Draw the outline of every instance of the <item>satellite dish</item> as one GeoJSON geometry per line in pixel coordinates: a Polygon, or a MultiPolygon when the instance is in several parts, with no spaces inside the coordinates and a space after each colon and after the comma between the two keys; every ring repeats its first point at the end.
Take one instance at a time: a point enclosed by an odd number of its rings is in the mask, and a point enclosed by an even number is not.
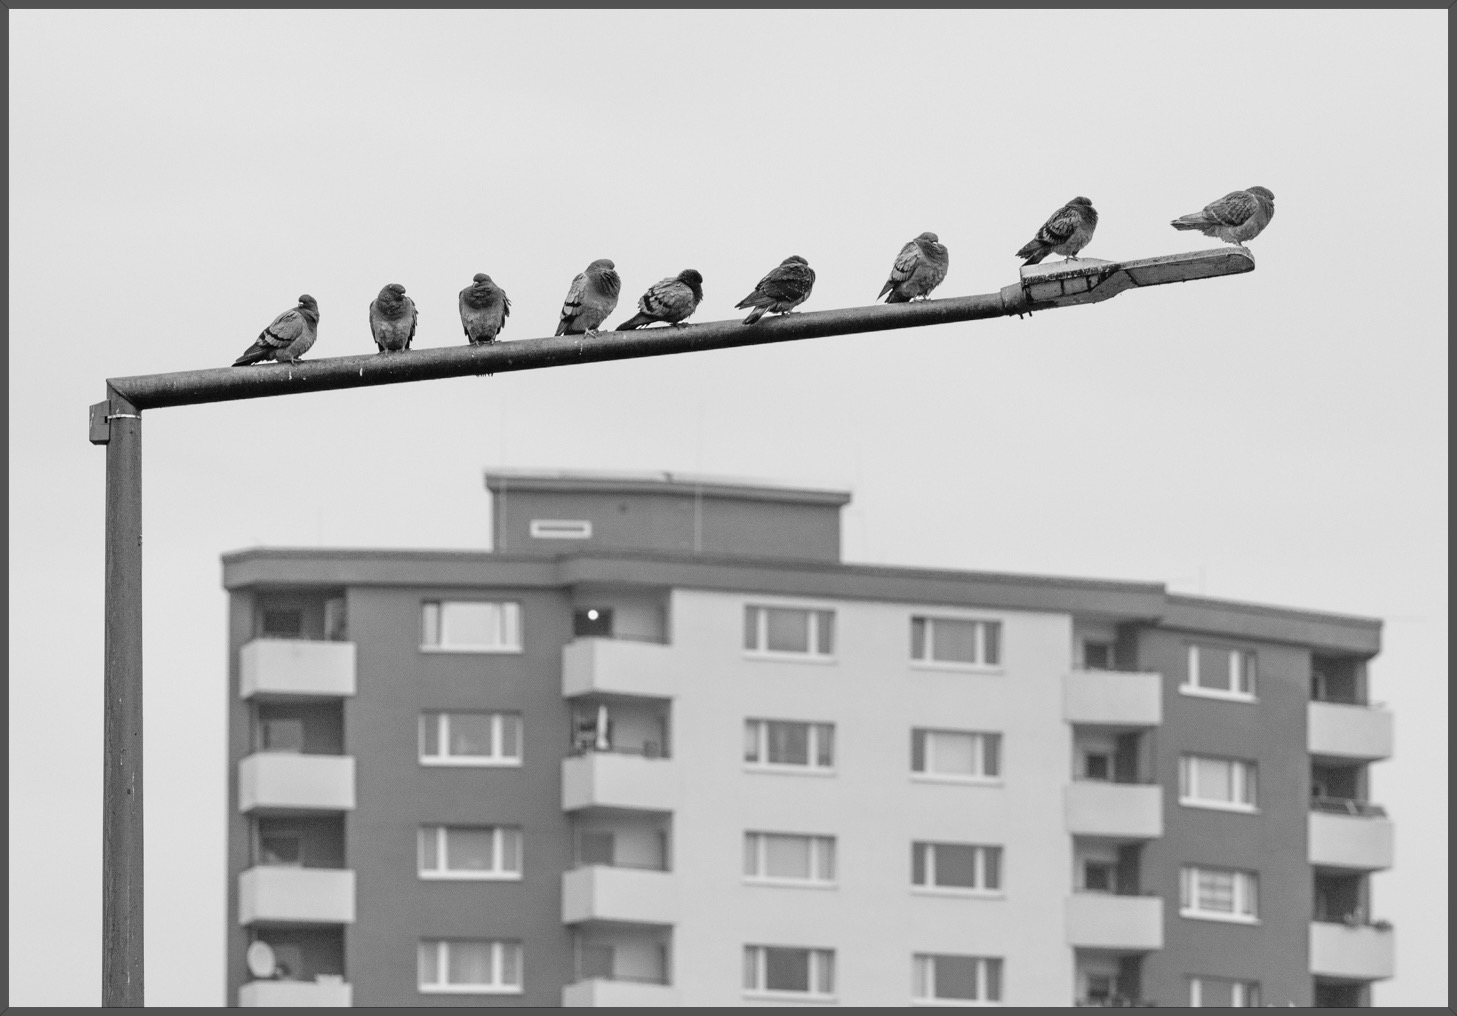
{"type": "Polygon", "coordinates": [[[253,942],[248,948],[246,954],[246,963],[253,976],[258,979],[271,979],[276,971],[276,962],[273,950],[266,942],[259,940],[253,942]]]}

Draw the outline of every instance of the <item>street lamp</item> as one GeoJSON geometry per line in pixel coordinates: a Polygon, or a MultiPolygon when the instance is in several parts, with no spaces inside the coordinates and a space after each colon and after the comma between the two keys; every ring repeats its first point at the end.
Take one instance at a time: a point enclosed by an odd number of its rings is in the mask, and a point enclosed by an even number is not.
{"type": "Polygon", "coordinates": [[[747,326],[737,319],[695,325],[414,350],[385,356],[370,354],[279,364],[223,368],[107,379],[107,399],[90,407],[90,441],[106,446],[105,629],[103,839],[103,1006],[143,1005],[141,411],[148,409],[635,358],[984,319],[1102,301],[1128,289],[1253,271],[1255,264],[1247,248],[1238,247],[1120,262],[1085,259],[1022,267],[1019,282],[991,294],[783,315],[747,326]]]}

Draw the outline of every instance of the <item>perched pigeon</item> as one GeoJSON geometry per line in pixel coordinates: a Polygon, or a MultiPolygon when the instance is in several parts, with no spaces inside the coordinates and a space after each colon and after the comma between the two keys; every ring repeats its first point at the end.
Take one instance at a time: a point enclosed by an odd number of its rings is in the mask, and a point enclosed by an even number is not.
{"type": "Polygon", "coordinates": [[[816,274],[804,258],[796,255],[787,258],[760,280],[752,293],[737,304],[736,309],[753,308],[743,323],[747,325],[755,323],[767,312],[784,314],[806,301],[811,293],[816,274]]]}
{"type": "Polygon", "coordinates": [[[369,304],[369,320],[371,331],[380,353],[385,353],[408,350],[415,334],[417,322],[417,312],[414,301],[405,295],[405,287],[397,283],[391,283],[382,288],[377,298],[369,304]]]}
{"type": "Polygon", "coordinates": [[[559,324],[555,334],[583,334],[596,335],[601,324],[616,308],[622,283],[612,260],[599,259],[594,261],[582,272],[574,277],[562,307],[559,324]]]}
{"type": "Polygon", "coordinates": [[[639,313],[618,326],[616,330],[631,330],[659,321],[677,326],[693,313],[703,298],[701,273],[693,269],[686,269],[673,278],[663,279],[649,288],[638,301],[639,313]]]}
{"type": "Polygon", "coordinates": [[[891,272],[877,299],[890,293],[886,303],[908,302],[917,297],[924,299],[944,280],[949,262],[949,253],[934,232],[926,232],[904,245],[897,257],[891,272]]]}
{"type": "Polygon", "coordinates": [[[487,274],[477,273],[473,278],[473,284],[460,291],[458,303],[461,321],[469,344],[476,345],[494,342],[510,312],[511,306],[509,299],[487,274]]]}
{"type": "Polygon", "coordinates": [[[1179,230],[1198,230],[1206,235],[1232,244],[1241,245],[1258,236],[1273,218],[1273,192],[1261,186],[1255,186],[1242,191],[1232,192],[1205,207],[1201,212],[1185,215],[1172,221],[1170,225],[1179,230]]]}
{"type": "Polygon", "coordinates": [[[1024,266],[1037,264],[1050,254],[1058,254],[1071,261],[1090,242],[1097,224],[1098,216],[1089,199],[1078,195],[1057,211],[1040,227],[1033,239],[1020,249],[1016,256],[1025,258],[1024,266]]]}
{"type": "Polygon", "coordinates": [[[280,314],[260,334],[257,340],[234,362],[233,366],[247,365],[270,359],[280,362],[295,362],[312,347],[316,339],[319,316],[318,304],[312,296],[306,294],[299,297],[297,306],[280,314]]]}

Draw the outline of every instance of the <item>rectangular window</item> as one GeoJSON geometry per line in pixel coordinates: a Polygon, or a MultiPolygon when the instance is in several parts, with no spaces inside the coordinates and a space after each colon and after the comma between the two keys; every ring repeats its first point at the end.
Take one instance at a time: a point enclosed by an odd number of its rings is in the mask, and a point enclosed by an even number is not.
{"type": "Polygon", "coordinates": [[[1116,866],[1111,863],[1100,861],[1085,861],[1083,867],[1083,883],[1080,890],[1087,892],[1097,892],[1110,893],[1115,892],[1117,883],[1116,866]]]}
{"type": "Polygon", "coordinates": [[[1188,665],[1182,691],[1187,694],[1252,701],[1256,693],[1256,654],[1250,651],[1190,643],[1188,647],[1188,665]]]}
{"type": "Polygon", "coordinates": [[[919,887],[964,891],[997,892],[1001,889],[1002,848],[997,846],[925,842],[914,842],[912,846],[912,884],[919,887]]]}
{"type": "Polygon", "coordinates": [[[1258,876],[1256,872],[1186,866],[1181,871],[1181,916],[1249,923],[1255,923],[1258,918],[1258,876]]]}
{"type": "Polygon", "coordinates": [[[834,954],[832,950],[754,945],[745,946],[744,990],[750,992],[769,992],[828,997],[834,995],[834,954]]]}
{"type": "Polygon", "coordinates": [[[793,767],[806,770],[829,771],[834,768],[834,724],[748,719],[745,723],[745,737],[744,754],[746,764],[759,767],[793,767]]]}
{"type": "Polygon", "coordinates": [[[425,601],[422,605],[422,651],[496,652],[517,652],[521,651],[520,605],[512,602],[455,601],[425,601]]]}
{"type": "Polygon", "coordinates": [[[520,879],[522,867],[522,837],[520,828],[506,827],[422,826],[419,831],[419,876],[426,879],[520,879]]]}
{"type": "Polygon", "coordinates": [[[519,942],[488,940],[422,940],[418,947],[418,986],[421,993],[519,993],[522,985],[522,950],[519,942]]]}
{"type": "Polygon", "coordinates": [[[1181,805],[1244,811],[1254,811],[1257,807],[1257,765],[1250,761],[1183,754],[1180,758],[1180,801],[1181,805]]]}
{"type": "Polygon", "coordinates": [[[1001,622],[916,616],[911,619],[911,660],[925,663],[992,667],[1000,665],[1001,622]]]}
{"type": "Polygon", "coordinates": [[[754,832],[747,832],[744,843],[744,874],[747,879],[772,882],[830,885],[835,881],[835,837],[754,832]]]}
{"type": "Polygon", "coordinates": [[[532,519],[529,524],[530,537],[538,539],[589,539],[592,535],[592,521],[585,520],[532,519]]]}
{"type": "Polygon", "coordinates": [[[301,718],[273,717],[260,719],[258,729],[260,751],[271,752],[302,753],[304,744],[304,725],[301,718]]]}
{"type": "Polygon", "coordinates": [[[953,779],[990,780],[1000,777],[1000,734],[992,733],[922,729],[918,728],[912,731],[912,772],[953,779]]]}
{"type": "Polygon", "coordinates": [[[462,712],[424,712],[420,719],[420,763],[428,765],[520,765],[522,760],[522,717],[517,713],[462,712]]]}
{"type": "Polygon", "coordinates": [[[1088,640],[1083,642],[1083,664],[1085,670],[1114,670],[1114,647],[1110,643],[1088,640]]]}
{"type": "Polygon", "coordinates": [[[997,1002],[1002,1001],[1002,958],[936,954],[915,954],[913,958],[913,999],[917,1001],[949,1000],[997,1002]]]}
{"type": "Polygon", "coordinates": [[[261,624],[261,637],[273,639],[297,639],[302,637],[302,611],[297,609],[271,609],[262,611],[261,624]]]}
{"type": "Polygon", "coordinates": [[[778,654],[827,659],[833,656],[834,611],[747,605],[745,609],[745,649],[751,653],[778,654]]]}
{"type": "Polygon", "coordinates": [[[1194,1007],[1257,1007],[1261,1006],[1259,982],[1200,977],[1190,977],[1189,982],[1189,1006],[1194,1007]]]}

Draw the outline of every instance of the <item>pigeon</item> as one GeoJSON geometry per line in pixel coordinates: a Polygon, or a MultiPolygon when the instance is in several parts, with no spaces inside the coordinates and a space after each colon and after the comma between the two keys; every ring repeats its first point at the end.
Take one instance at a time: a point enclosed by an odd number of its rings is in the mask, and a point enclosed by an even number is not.
{"type": "Polygon", "coordinates": [[[278,315],[260,334],[257,340],[234,362],[233,366],[248,365],[271,359],[280,362],[295,362],[312,347],[316,339],[319,316],[318,304],[312,296],[305,294],[299,297],[297,306],[278,315]]]}
{"type": "Polygon", "coordinates": [[[1056,211],[1040,228],[1033,239],[1019,249],[1016,256],[1025,258],[1024,266],[1037,264],[1050,254],[1058,254],[1069,260],[1076,260],[1076,255],[1090,242],[1097,224],[1098,216],[1089,199],[1079,195],[1056,211]]]}
{"type": "Polygon", "coordinates": [[[460,291],[458,303],[461,322],[469,344],[478,345],[494,342],[510,313],[511,305],[509,299],[487,274],[477,273],[473,278],[473,283],[460,291]]]}
{"type": "Polygon", "coordinates": [[[589,264],[583,272],[574,277],[562,307],[560,319],[555,335],[580,334],[596,335],[600,324],[616,309],[622,282],[615,270],[615,263],[608,259],[598,259],[589,264]]]}
{"type": "Polygon", "coordinates": [[[405,287],[397,283],[391,283],[382,288],[377,298],[369,304],[369,321],[372,334],[381,354],[408,350],[415,334],[417,322],[417,311],[413,300],[405,295],[405,287]]]}
{"type": "Polygon", "coordinates": [[[918,297],[924,299],[945,279],[950,256],[934,232],[926,232],[904,245],[897,257],[889,277],[877,298],[890,294],[886,300],[887,304],[906,302],[918,297]]]}
{"type": "Polygon", "coordinates": [[[787,258],[760,280],[752,293],[735,305],[739,310],[748,307],[753,308],[743,323],[747,325],[754,324],[766,313],[786,314],[809,298],[815,279],[815,273],[803,257],[795,255],[787,258]]]}
{"type": "Polygon", "coordinates": [[[693,269],[685,269],[675,277],[663,279],[649,288],[638,301],[639,313],[618,326],[616,331],[631,330],[659,321],[675,326],[681,326],[681,322],[694,313],[703,298],[701,273],[693,269]]]}
{"type": "Polygon", "coordinates": [[[1273,218],[1273,192],[1261,186],[1254,186],[1245,190],[1232,192],[1203,208],[1201,212],[1185,215],[1172,221],[1170,225],[1179,230],[1198,230],[1206,235],[1232,244],[1241,245],[1257,237],[1273,218]]]}

